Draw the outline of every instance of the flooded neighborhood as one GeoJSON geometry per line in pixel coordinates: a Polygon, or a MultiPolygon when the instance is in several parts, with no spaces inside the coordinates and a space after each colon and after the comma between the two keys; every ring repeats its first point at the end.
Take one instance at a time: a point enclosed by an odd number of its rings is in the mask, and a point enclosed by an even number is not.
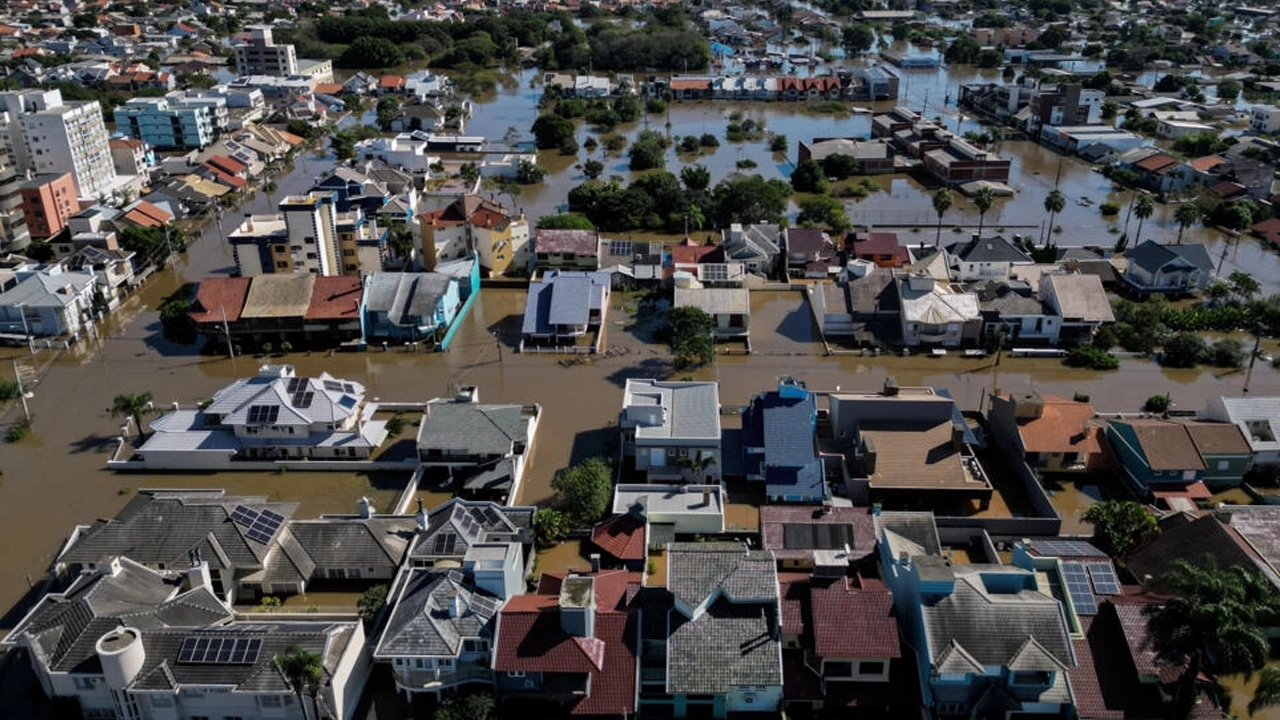
{"type": "Polygon", "coordinates": [[[540,717],[1280,718],[1280,604],[1280,241],[1274,8],[1020,3],[744,5],[719,1],[694,4],[411,5],[392,2],[265,7],[143,3],[0,12],[0,434],[0,700],[13,718],[375,720],[540,717]]]}

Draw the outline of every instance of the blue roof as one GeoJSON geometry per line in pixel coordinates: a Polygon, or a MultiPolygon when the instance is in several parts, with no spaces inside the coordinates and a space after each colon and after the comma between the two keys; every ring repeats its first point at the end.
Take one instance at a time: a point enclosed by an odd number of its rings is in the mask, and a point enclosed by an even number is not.
{"type": "Polygon", "coordinates": [[[817,453],[814,436],[814,419],[816,415],[816,400],[813,394],[802,391],[798,393],[793,390],[785,397],[777,391],[761,393],[755,397],[744,416],[742,438],[744,447],[764,447],[763,455],[743,456],[745,474],[763,475],[769,496],[798,496],[820,499],[826,496],[825,479],[822,462],[817,453]]]}
{"type": "Polygon", "coordinates": [[[589,317],[591,282],[586,276],[560,276],[553,283],[553,292],[549,312],[549,322],[553,325],[586,325],[589,317]]]}
{"type": "Polygon", "coordinates": [[[529,287],[522,332],[526,334],[546,334],[551,332],[549,321],[550,310],[552,295],[552,284],[544,282],[531,282],[529,287]]]}
{"type": "Polygon", "coordinates": [[[602,310],[610,277],[608,273],[561,272],[547,274],[543,281],[530,282],[522,333],[542,335],[553,334],[556,325],[588,325],[591,310],[602,310]]]}

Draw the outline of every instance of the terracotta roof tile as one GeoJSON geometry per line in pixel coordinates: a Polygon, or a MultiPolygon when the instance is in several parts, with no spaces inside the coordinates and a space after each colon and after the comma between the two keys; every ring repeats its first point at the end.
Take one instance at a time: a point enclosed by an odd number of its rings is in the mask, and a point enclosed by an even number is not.
{"type": "Polygon", "coordinates": [[[360,277],[355,275],[344,275],[340,276],[317,276],[312,291],[310,304],[304,316],[308,320],[348,320],[358,318],[363,289],[363,284],[360,277]]]}
{"type": "Polygon", "coordinates": [[[643,560],[646,554],[645,539],[645,520],[631,514],[622,514],[597,524],[592,531],[592,542],[602,550],[618,560],[626,561],[643,560]]]}
{"type": "MultiPolygon", "coordinates": [[[[1089,424],[1095,413],[1091,404],[1060,397],[1047,395],[1042,397],[1044,404],[1043,416],[1018,421],[1018,427],[1025,451],[1029,453],[1062,453],[1073,452],[1091,454],[1100,453],[1099,428],[1089,424]]],[[[1002,396],[1000,400],[1011,401],[1007,396],[1002,396]]]]}
{"type": "Polygon", "coordinates": [[[849,581],[841,577],[829,582],[815,577],[809,585],[814,629],[814,651],[818,656],[826,658],[897,658],[901,655],[897,621],[894,615],[892,594],[881,584],[865,580],[862,588],[850,587],[849,581]]]}
{"type": "Polygon", "coordinates": [[[197,323],[222,322],[224,310],[227,323],[238,321],[248,293],[250,282],[250,278],[208,277],[201,280],[197,289],[196,306],[200,310],[193,310],[189,314],[193,321],[197,323]]]}

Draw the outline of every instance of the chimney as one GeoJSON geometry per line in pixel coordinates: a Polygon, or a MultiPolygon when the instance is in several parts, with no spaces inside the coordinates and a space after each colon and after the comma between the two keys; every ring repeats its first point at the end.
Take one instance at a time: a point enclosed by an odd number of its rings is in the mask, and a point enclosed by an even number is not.
{"type": "Polygon", "coordinates": [[[601,555],[598,553],[590,553],[589,558],[591,567],[591,571],[593,574],[597,574],[601,572],[601,555]]]}
{"type": "Polygon", "coordinates": [[[417,498],[417,511],[415,514],[415,519],[417,526],[419,532],[425,532],[427,528],[427,518],[423,506],[423,502],[421,498],[417,498]]]}
{"type": "Polygon", "coordinates": [[[594,616],[595,612],[594,577],[576,575],[565,578],[562,584],[559,599],[559,610],[561,629],[568,634],[578,637],[589,638],[594,636],[594,616]]]}
{"type": "Polygon", "coordinates": [[[958,451],[963,450],[965,445],[964,438],[967,429],[963,423],[957,422],[952,422],[951,443],[953,448],[958,451]]]}
{"type": "Polygon", "coordinates": [[[372,512],[370,501],[367,497],[361,497],[358,504],[358,516],[363,519],[370,519],[372,512]]]}
{"type": "Polygon", "coordinates": [[[208,563],[203,561],[200,550],[194,549],[189,552],[190,565],[184,573],[184,587],[188,590],[203,586],[212,589],[211,575],[208,563]]]}

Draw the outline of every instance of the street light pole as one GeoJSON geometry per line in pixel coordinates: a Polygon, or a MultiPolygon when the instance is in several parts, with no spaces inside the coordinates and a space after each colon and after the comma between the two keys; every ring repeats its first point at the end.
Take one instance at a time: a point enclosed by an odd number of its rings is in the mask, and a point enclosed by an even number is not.
{"type": "Polygon", "coordinates": [[[235,357],[234,348],[225,311],[225,307],[220,305],[219,307],[222,319],[224,334],[225,335],[230,359],[233,361],[235,357]]]}
{"type": "Polygon", "coordinates": [[[27,342],[30,354],[34,357],[35,351],[34,343],[25,314],[25,303],[16,305],[16,306],[15,307],[19,312],[23,327],[24,336],[27,342]]]}

